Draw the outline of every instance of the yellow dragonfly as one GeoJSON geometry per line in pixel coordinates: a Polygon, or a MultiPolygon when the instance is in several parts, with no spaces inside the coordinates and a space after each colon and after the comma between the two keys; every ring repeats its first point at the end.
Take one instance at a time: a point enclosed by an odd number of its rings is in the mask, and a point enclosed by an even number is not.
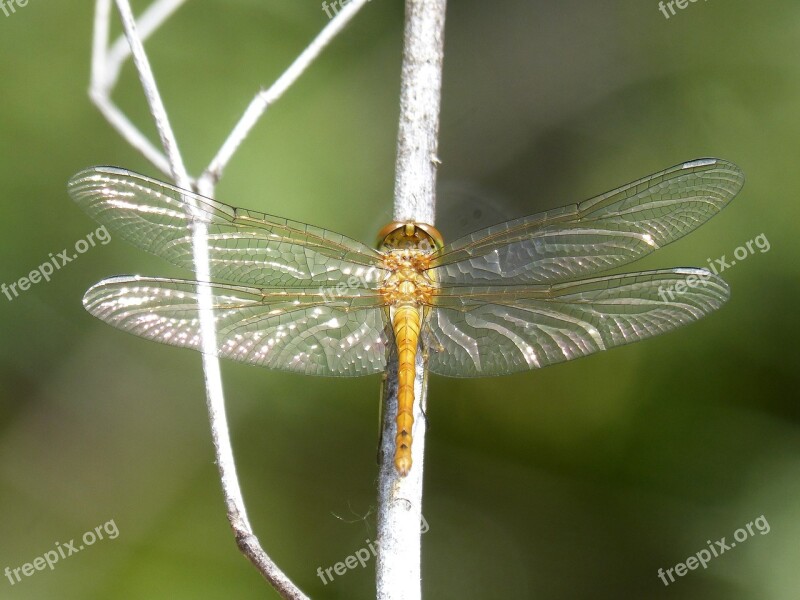
{"type": "Polygon", "coordinates": [[[86,212],[120,237],[183,268],[193,269],[192,235],[197,222],[207,229],[211,277],[224,283],[131,276],[113,277],[97,283],[84,294],[84,306],[93,315],[114,326],[144,338],[176,346],[201,350],[198,285],[210,292],[216,327],[217,356],[270,368],[322,376],[359,376],[384,372],[389,360],[398,360],[399,385],[394,466],[402,476],[411,468],[414,385],[417,353],[424,353],[430,373],[453,377],[492,376],[539,368],[657,335],[696,320],[723,305],[730,293],[723,279],[704,269],[678,268],[593,277],[642,257],[690,232],[721,210],[741,189],[745,176],[733,163],[713,158],[690,161],[651,175],[584,202],[505,222],[476,232],[445,245],[433,225],[419,223],[392,223],[382,230],[378,249],[324,229],[231,206],[120,168],[95,167],[76,174],[68,183],[69,194],[86,212]]]}

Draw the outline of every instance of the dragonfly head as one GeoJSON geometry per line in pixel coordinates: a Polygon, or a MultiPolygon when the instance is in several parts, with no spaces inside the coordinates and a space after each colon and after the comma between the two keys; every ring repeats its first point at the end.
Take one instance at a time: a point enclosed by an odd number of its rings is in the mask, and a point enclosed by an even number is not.
{"type": "Polygon", "coordinates": [[[436,228],[428,224],[412,222],[392,222],[382,228],[378,234],[377,245],[380,250],[385,251],[400,249],[419,249],[428,254],[443,247],[443,238],[436,228]]]}

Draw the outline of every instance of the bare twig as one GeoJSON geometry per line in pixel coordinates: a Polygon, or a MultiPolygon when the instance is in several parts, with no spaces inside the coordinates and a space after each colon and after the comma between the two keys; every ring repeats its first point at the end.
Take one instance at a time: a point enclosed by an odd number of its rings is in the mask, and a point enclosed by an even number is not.
{"type": "Polygon", "coordinates": [[[111,12],[111,0],[96,0],[92,64],[92,73],[89,94],[91,100],[110,123],[130,145],[140,152],[157,168],[168,176],[171,172],[170,164],[165,154],[153,145],[147,137],[130,121],[111,99],[111,92],[121,64],[115,67],[109,57],[109,35],[111,12]]]}
{"type": "Polygon", "coordinates": [[[207,185],[217,183],[224,169],[238,148],[271,104],[277,101],[283,94],[304,72],[330,42],[349,22],[369,0],[352,0],[341,9],[338,13],[291,65],[275,82],[271,87],[258,93],[252,101],[235,127],[207,168],[200,179],[207,185]]]}
{"type": "MultiPolygon", "coordinates": [[[[187,0],[155,0],[136,21],[139,38],[143,44],[155,32],[184,4],[187,0]]],[[[102,72],[104,76],[103,80],[96,82],[98,86],[110,91],[117,83],[122,67],[127,59],[131,56],[131,48],[125,37],[119,37],[107,51],[106,65],[102,72]]]]}
{"type": "Polygon", "coordinates": [[[178,147],[177,140],[172,129],[162,100],[157,87],[154,76],[141,39],[137,31],[137,26],[128,0],[115,0],[125,33],[150,111],[161,140],[161,144],[166,154],[170,167],[172,177],[177,186],[187,189],[191,189],[191,182],[178,147]]]}
{"type": "MultiPolygon", "coordinates": [[[[97,0],[94,35],[90,97],[118,132],[157,168],[170,176],[180,188],[197,190],[204,195],[213,197],[215,184],[225,166],[270,103],[275,102],[308,67],[321,51],[368,0],[354,0],[341,11],[269,90],[258,95],[221,149],[200,181],[195,185],[186,169],[146,54],[143,47],[143,40],[156,31],[186,0],[156,0],[136,22],[128,0],[115,0],[123,26],[126,44],[119,40],[109,47],[111,0],[97,0]],[[164,150],[157,149],[110,99],[124,61],[132,56],[164,150]]],[[[220,368],[216,355],[216,334],[209,286],[197,285],[207,402],[214,446],[229,520],[241,551],[284,598],[299,600],[308,599],[286,576],[263,550],[250,525],[236,471],[226,416],[220,368]]],[[[193,254],[197,281],[209,282],[210,269],[206,226],[199,220],[193,231],[193,254]]]]}
{"type": "MultiPolygon", "coordinates": [[[[437,155],[446,0],[407,0],[401,90],[401,103],[395,186],[395,220],[434,224],[436,173],[439,161],[437,155]]],[[[427,391],[424,354],[421,347],[417,355],[412,456],[413,460],[409,474],[404,478],[399,476],[393,464],[397,406],[397,360],[391,360],[384,391],[383,422],[379,490],[377,584],[377,597],[381,600],[408,600],[421,598],[420,541],[424,446],[426,425],[425,410],[427,391]]]]}
{"type": "MultiPolygon", "coordinates": [[[[262,549],[250,526],[236,470],[228,428],[219,362],[216,356],[216,334],[210,287],[198,284],[198,295],[201,341],[203,348],[202,360],[206,386],[207,406],[218,467],[228,511],[228,516],[240,549],[283,597],[299,600],[307,598],[283,573],[262,549]]],[[[157,88],[149,62],[136,29],[136,25],[128,0],[116,0],[122,23],[142,85],[164,148],[168,157],[173,178],[179,187],[189,189],[191,184],[164,106],[157,88]]],[[[197,280],[201,282],[210,282],[210,269],[207,238],[207,226],[198,218],[193,233],[193,255],[197,280]]]]}
{"type": "Polygon", "coordinates": [[[436,173],[439,162],[437,154],[438,141],[446,0],[407,0],[401,91],[401,104],[395,185],[395,221],[412,220],[433,225],[435,215],[435,195],[436,173]]]}

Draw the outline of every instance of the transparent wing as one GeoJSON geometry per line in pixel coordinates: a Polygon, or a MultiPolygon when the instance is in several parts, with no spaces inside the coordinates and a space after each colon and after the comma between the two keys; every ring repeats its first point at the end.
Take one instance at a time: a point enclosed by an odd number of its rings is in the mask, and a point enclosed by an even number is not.
{"type": "Polygon", "coordinates": [[[701,159],[682,164],[649,176],[587,201],[500,224],[466,236],[443,248],[431,264],[436,278],[441,284],[507,284],[550,283],[583,277],[626,264],[682,237],[715,215],[739,192],[745,178],[737,166],[721,159],[701,159]]]}
{"type": "Polygon", "coordinates": [[[728,286],[722,279],[703,269],[669,269],[588,279],[554,285],[463,288],[449,293],[445,290],[436,299],[425,326],[430,371],[446,376],[465,377],[498,375],[543,367],[657,335],[699,319],[722,305],[729,296],[728,286]]]}
{"type": "Polygon", "coordinates": [[[359,242],[326,230],[251,211],[235,208],[129,171],[112,167],[94,167],[75,175],[67,185],[70,195],[88,214],[126,240],[181,267],[192,269],[192,233],[194,223],[201,222],[207,224],[211,274],[212,279],[257,286],[296,287],[334,283],[354,277],[365,286],[372,287],[386,275],[380,267],[380,253],[359,242]]]}
{"type": "MultiPolygon", "coordinates": [[[[297,290],[287,291],[207,284],[212,294],[217,330],[216,348],[218,356],[260,366],[312,375],[355,376],[381,372],[385,369],[387,340],[391,339],[378,296],[367,290],[359,290],[354,294],[325,299],[317,290],[297,290]]],[[[153,341],[197,350],[201,349],[197,303],[196,282],[180,280],[134,277],[116,277],[99,282],[84,295],[84,305],[91,314],[115,327],[153,341]]]]}

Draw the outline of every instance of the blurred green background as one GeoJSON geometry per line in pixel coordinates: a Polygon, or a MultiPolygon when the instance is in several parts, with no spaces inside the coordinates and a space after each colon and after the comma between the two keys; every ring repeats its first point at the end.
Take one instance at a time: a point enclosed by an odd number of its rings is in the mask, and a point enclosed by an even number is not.
{"type": "MultiPolygon", "coordinates": [[[[684,160],[711,155],[735,161],[749,181],[729,208],[695,233],[633,267],[703,266],[763,233],[771,245],[722,274],[732,287],[732,299],[719,313],[675,333],[537,372],[495,379],[431,380],[424,513],[431,529],[423,536],[423,590],[426,598],[789,600],[800,595],[800,409],[798,404],[800,121],[800,7],[794,0],[696,2],[666,20],[655,1],[451,1],[448,13],[441,144],[443,197],[437,222],[444,234],[575,202],[684,160]],[[762,515],[771,527],[666,588],[656,575],[762,515]]],[[[85,289],[105,276],[130,273],[187,276],[158,259],[115,240],[90,251],[12,301],[0,298],[0,569],[18,566],[112,518],[121,533],[15,585],[0,576],[0,597],[26,599],[277,598],[236,549],[226,520],[209,436],[199,355],[128,336],[88,316],[79,302],[85,289]]],[[[355,569],[325,585],[316,574],[375,539],[378,377],[348,380],[316,379],[224,363],[223,374],[238,466],[253,525],[272,558],[313,598],[374,598],[373,566],[355,569]]],[[[323,226],[369,243],[391,214],[403,9],[401,0],[374,0],[264,119],[231,164],[216,193],[225,202],[323,226]]],[[[0,282],[12,283],[96,228],[64,192],[68,176],[92,164],[111,164],[158,175],[102,118],[87,99],[93,3],[32,1],[7,18],[0,12],[0,282]]],[[[259,87],[270,84],[328,21],[318,2],[289,0],[190,1],[146,44],[185,156],[194,174],[205,165],[259,87]]],[[[114,99],[155,140],[135,73],[128,64],[114,99]]]]}

